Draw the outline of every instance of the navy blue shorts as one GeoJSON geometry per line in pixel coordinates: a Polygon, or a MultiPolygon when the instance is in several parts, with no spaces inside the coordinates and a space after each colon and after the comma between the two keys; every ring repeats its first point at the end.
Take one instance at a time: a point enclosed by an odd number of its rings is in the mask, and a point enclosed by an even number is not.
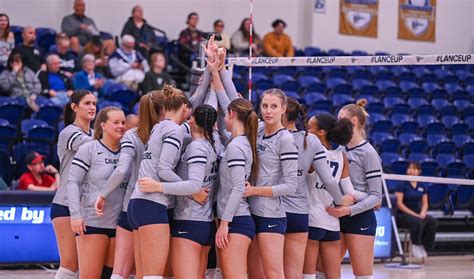
{"type": "Polygon", "coordinates": [[[70,217],[70,212],[68,207],[66,206],[54,203],[52,203],[50,211],[50,219],[53,220],[54,218],[61,217],[70,217]]]}
{"type": "Polygon", "coordinates": [[[291,213],[287,212],[286,214],[287,218],[287,226],[286,233],[304,233],[308,232],[309,228],[309,214],[303,214],[291,213]]]}
{"type": "Polygon", "coordinates": [[[174,220],[174,208],[169,208],[167,209],[168,217],[168,221],[170,225],[170,227],[172,227],[174,220]]]}
{"type": "Polygon", "coordinates": [[[280,218],[273,218],[261,217],[256,215],[252,215],[253,219],[255,223],[256,231],[257,234],[262,233],[274,233],[283,234],[283,236],[286,232],[287,226],[287,221],[286,217],[280,218]]]}
{"type": "Polygon", "coordinates": [[[240,234],[249,237],[252,241],[255,236],[256,232],[255,224],[253,219],[252,216],[235,216],[232,221],[229,225],[229,233],[238,234],[240,234]]]}
{"type": "Polygon", "coordinates": [[[374,211],[372,209],[353,216],[344,216],[340,218],[340,228],[342,233],[356,234],[361,235],[375,236],[376,232],[377,223],[374,211]]]}
{"type": "Polygon", "coordinates": [[[158,203],[143,199],[131,199],[129,203],[128,210],[128,216],[130,224],[133,230],[138,230],[138,228],[143,226],[155,224],[169,224],[167,208],[163,205],[158,203]]]}
{"type": "Polygon", "coordinates": [[[128,215],[127,212],[122,211],[120,214],[117,225],[124,229],[128,231],[133,232],[133,229],[128,219],[128,215]]]}
{"type": "Polygon", "coordinates": [[[214,222],[197,221],[179,220],[175,220],[173,227],[171,230],[171,235],[172,237],[188,239],[197,243],[204,246],[212,246],[215,241],[215,236],[216,228],[214,222]]]}
{"type": "Polygon", "coordinates": [[[336,241],[340,240],[340,232],[338,231],[332,231],[320,228],[314,227],[309,227],[309,238],[310,240],[319,241],[323,242],[336,241]]]}
{"type": "MultiPolygon", "coordinates": [[[[110,238],[114,238],[116,234],[116,230],[114,229],[100,228],[96,227],[86,226],[85,229],[84,234],[87,235],[92,235],[96,234],[105,235],[109,237],[110,238]]],[[[76,234],[76,236],[79,236],[79,234],[76,234]]]]}

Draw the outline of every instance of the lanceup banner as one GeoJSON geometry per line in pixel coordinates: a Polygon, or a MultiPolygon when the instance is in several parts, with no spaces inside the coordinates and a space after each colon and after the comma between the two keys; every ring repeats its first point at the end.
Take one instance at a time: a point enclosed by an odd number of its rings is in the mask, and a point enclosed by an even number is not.
{"type": "Polygon", "coordinates": [[[340,0],[340,10],[339,31],[341,34],[357,36],[373,37],[377,37],[378,29],[378,0],[340,0]]]}
{"type": "Polygon", "coordinates": [[[436,0],[399,0],[399,24],[398,39],[421,41],[433,42],[435,41],[436,25],[436,0]]]}

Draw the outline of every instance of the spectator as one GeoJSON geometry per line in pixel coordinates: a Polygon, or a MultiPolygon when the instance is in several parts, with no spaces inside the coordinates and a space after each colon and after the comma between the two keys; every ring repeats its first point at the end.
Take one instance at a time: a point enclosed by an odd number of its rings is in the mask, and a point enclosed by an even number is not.
{"type": "Polygon", "coordinates": [[[127,85],[133,90],[138,90],[138,84],[144,80],[145,73],[149,71],[149,64],[140,53],[134,50],[135,43],[135,39],[130,35],[124,35],[121,40],[121,48],[117,49],[112,55],[109,60],[109,66],[113,77],[115,77],[117,81],[127,85]]]}
{"type": "Polygon", "coordinates": [[[23,43],[15,47],[12,52],[19,52],[23,58],[23,62],[24,66],[28,67],[36,73],[40,70],[45,70],[46,68],[44,61],[44,57],[39,48],[35,47],[36,35],[35,30],[32,26],[24,27],[22,34],[23,39],[23,43]]]}
{"type": "Polygon", "coordinates": [[[7,60],[9,56],[12,49],[14,48],[15,42],[14,34],[10,31],[10,25],[9,18],[7,14],[1,13],[0,16],[0,66],[6,66],[7,64],[7,60]]]}
{"type": "Polygon", "coordinates": [[[213,27],[215,35],[216,34],[220,35],[221,39],[220,41],[215,41],[218,47],[222,47],[229,51],[231,46],[230,39],[230,38],[227,34],[223,33],[224,27],[224,21],[219,19],[215,21],[213,27]]]}
{"type": "Polygon", "coordinates": [[[161,90],[165,84],[174,84],[173,80],[166,70],[166,61],[165,57],[163,53],[158,52],[151,55],[151,70],[146,73],[143,83],[141,85],[141,90],[144,95],[151,91],[156,90],[161,90]]]}
{"type": "Polygon", "coordinates": [[[60,68],[67,77],[71,78],[78,67],[77,58],[77,53],[76,53],[70,49],[70,40],[66,33],[61,32],[57,35],[56,40],[56,49],[51,53],[57,54],[61,60],[61,64],[60,68]]]}
{"type": "Polygon", "coordinates": [[[41,85],[35,73],[27,67],[23,65],[21,53],[10,53],[8,60],[7,69],[3,71],[0,77],[0,89],[9,93],[11,97],[24,99],[33,111],[38,111],[39,109],[35,102],[36,97],[41,93],[41,85]]]}
{"type": "Polygon", "coordinates": [[[179,60],[184,64],[190,67],[192,63],[192,55],[198,55],[200,44],[203,38],[203,33],[197,29],[198,19],[199,21],[198,14],[193,12],[188,15],[186,23],[188,27],[180,33],[179,38],[179,44],[181,48],[179,55],[179,60]]]}
{"type": "Polygon", "coordinates": [[[150,26],[144,18],[143,8],[139,5],[132,8],[132,16],[128,19],[123,28],[121,35],[122,36],[127,34],[133,36],[135,39],[135,49],[139,51],[144,57],[149,58],[149,52],[152,47],[157,45],[156,35],[155,35],[153,27],[150,26]]]}
{"type": "Polygon", "coordinates": [[[60,67],[61,61],[58,55],[54,54],[49,54],[46,60],[47,62],[47,71],[42,71],[37,75],[41,83],[42,90],[42,94],[50,98],[51,101],[57,105],[63,107],[69,101],[69,97],[72,93],[73,88],[71,80],[65,75],[60,71],[60,67]]]}
{"type": "MultiPolygon", "coordinates": [[[[402,182],[398,187],[396,191],[397,203],[398,210],[396,219],[397,223],[400,228],[409,228],[411,240],[413,244],[412,246],[413,256],[416,258],[424,258],[428,255],[426,251],[430,250],[434,247],[435,235],[437,227],[437,221],[432,216],[427,215],[428,205],[428,200],[427,185],[413,181],[409,182],[402,182]]],[[[413,162],[408,165],[407,172],[408,175],[419,176],[421,175],[421,166],[417,163],[413,162]]]]}
{"type": "Polygon", "coordinates": [[[57,188],[57,183],[59,180],[59,173],[56,168],[51,165],[45,167],[44,162],[44,157],[36,152],[31,152],[26,156],[25,160],[27,164],[28,171],[21,176],[19,180],[19,190],[44,191],[55,191],[57,188]]]}
{"type": "Polygon", "coordinates": [[[126,131],[133,128],[138,127],[138,123],[139,119],[137,115],[133,114],[129,114],[128,116],[127,114],[125,125],[126,131]]]}
{"type": "MultiPolygon", "coordinates": [[[[81,47],[87,44],[91,40],[93,35],[101,35],[93,19],[86,16],[85,11],[86,7],[85,6],[84,0],[75,0],[73,5],[74,13],[63,18],[61,24],[61,31],[67,34],[71,39],[71,47],[76,53],[80,53],[81,47]]],[[[108,40],[104,41],[104,47],[107,54],[111,54],[115,49],[115,45],[113,39],[108,40]]]]}
{"type": "MultiPolygon", "coordinates": [[[[244,18],[238,30],[233,34],[231,38],[232,48],[233,52],[238,56],[244,55],[248,55],[249,51],[250,41],[250,18],[244,18]]],[[[259,36],[255,31],[253,26],[252,31],[253,37],[253,41],[252,48],[253,56],[257,56],[261,54],[262,49],[261,48],[261,40],[259,36]]]]}
{"type": "Polygon", "coordinates": [[[263,49],[264,55],[271,57],[294,57],[294,50],[291,39],[288,35],[283,32],[286,27],[286,23],[282,20],[277,18],[272,24],[274,31],[266,34],[263,40],[263,49]]]}
{"type": "Polygon", "coordinates": [[[103,86],[105,81],[101,74],[95,72],[95,57],[91,54],[86,54],[82,59],[82,70],[77,73],[74,78],[74,89],[86,89],[97,94],[103,86]]]}
{"type": "Polygon", "coordinates": [[[92,37],[90,42],[86,44],[81,55],[80,60],[81,62],[83,57],[87,54],[92,54],[95,58],[95,71],[101,74],[105,77],[112,77],[108,68],[108,57],[105,53],[102,42],[100,36],[96,35],[92,37]]]}

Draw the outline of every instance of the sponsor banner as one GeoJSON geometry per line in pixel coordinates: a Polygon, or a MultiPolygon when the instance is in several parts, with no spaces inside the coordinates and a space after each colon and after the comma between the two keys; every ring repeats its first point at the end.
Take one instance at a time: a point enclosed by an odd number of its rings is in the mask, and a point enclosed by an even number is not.
{"type": "Polygon", "coordinates": [[[378,0],[340,0],[340,10],[339,29],[339,33],[346,35],[370,37],[377,38],[378,29],[378,0]]]}
{"type": "Polygon", "coordinates": [[[325,13],[326,11],[326,0],[315,0],[314,7],[313,11],[316,13],[325,13]]]}
{"type": "Polygon", "coordinates": [[[371,56],[330,56],[308,57],[281,57],[277,58],[269,57],[259,57],[253,58],[241,57],[229,58],[229,64],[240,66],[255,67],[284,66],[370,66],[375,65],[379,66],[394,65],[432,65],[455,64],[474,64],[474,54],[445,54],[441,55],[409,55],[405,56],[401,55],[371,56]]]}
{"type": "Polygon", "coordinates": [[[399,0],[399,12],[398,39],[411,40],[433,42],[435,41],[436,27],[436,0],[399,0]]]}

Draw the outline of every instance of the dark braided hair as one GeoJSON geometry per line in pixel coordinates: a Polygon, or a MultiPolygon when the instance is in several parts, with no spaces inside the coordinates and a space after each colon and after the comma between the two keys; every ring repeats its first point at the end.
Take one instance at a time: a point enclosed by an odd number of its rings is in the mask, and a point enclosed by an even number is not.
{"type": "Polygon", "coordinates": [[[327,140],[342,146],[344,146],[348,144],[352,137],[353,132],[353,128],[352,124],[350,120],[345,118],[337,120],[336,118],[329,114],[325,113],[322,113],[315,116],[319,129],[326,131],[327,135],[327,140]]]}
{"type": "Polygon", "coordinates": [[[217,120],[217,112],[212,106],[205,104],[197,106],[193,113],[194,120],[198,127],[203,128],[205,138],[209,141],[215,152],[215,143],[213,135],[214,127],[217,120]]]}
{"type": "Polygon", "coordinates": [[[286,113],[287,121],[292,122],[296,122],[298,118],[298,116],[300,116],[303,123],[305,132],[304,141],[304,148],[306,149],[307,145],[308,125],[307,112],[306,107],[302,104],[301,104],[296,100],[292,98],[288,97],[287,102],[287,106],[286,113]]]}

